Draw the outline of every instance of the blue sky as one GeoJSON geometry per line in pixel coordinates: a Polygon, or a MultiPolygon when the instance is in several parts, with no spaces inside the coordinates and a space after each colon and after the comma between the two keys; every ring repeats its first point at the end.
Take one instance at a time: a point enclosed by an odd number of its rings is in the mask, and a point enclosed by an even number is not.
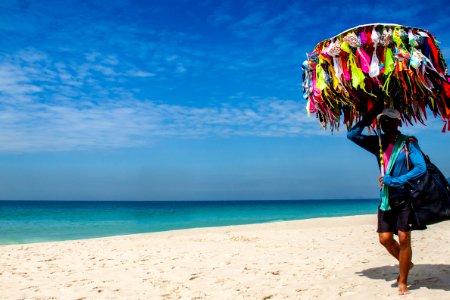
{"type": "MultiPolygon", "coordinates": [[[[337,1],[330,3],[322,1],[189,1],[185,0],[153,1],[102,0],[94,1],[15,1],[1,0],[0,10],[0,199],[99,200],[239,200],[284,199],[374,198],[378,195],[376,159],[345,139],[345,131],[332,134],[322,130],[314,117],[307,118],[301,93],[301,64],[316,43],[357,25],[378,22],[402,24],[427,29],[439,40],[446,60],[450,60],[450,9],[446,1],[337,1]]],[[[429,154],[446,175],[450,176],[450,135],[441,133],[442,122],[438,121],[404,130],[418,137],[423,150],[429,154]]]]}

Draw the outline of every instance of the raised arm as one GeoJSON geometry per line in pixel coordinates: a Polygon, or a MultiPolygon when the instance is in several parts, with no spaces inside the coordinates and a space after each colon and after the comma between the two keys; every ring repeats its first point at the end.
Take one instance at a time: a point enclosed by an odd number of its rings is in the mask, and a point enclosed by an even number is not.
{"type": "Polygon", "coordinates": [[[362,133],[365,127],[371,124],[370,118],[365,118],[357,123],[349,130],[347,134],[347,138],[359,146],[372,153],[377,156],[379,151],[378,146],[379,148],[377,136],[372,135],[365,135],[362,133]]]}

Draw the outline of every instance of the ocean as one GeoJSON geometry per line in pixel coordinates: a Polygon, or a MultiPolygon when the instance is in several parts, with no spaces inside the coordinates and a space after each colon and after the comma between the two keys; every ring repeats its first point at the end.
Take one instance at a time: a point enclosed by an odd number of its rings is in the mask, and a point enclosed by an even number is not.
{"type": "Polygon", "coordinates": [[[81,239],[181,229],[217,226],[236,225],[294,220],[323,217],[347,216],[376,213],[378,200],[374,199],[363,199],[359,200],[309,200],[287,201],[114,201],[0,201],[0,245],[81,239]]]}

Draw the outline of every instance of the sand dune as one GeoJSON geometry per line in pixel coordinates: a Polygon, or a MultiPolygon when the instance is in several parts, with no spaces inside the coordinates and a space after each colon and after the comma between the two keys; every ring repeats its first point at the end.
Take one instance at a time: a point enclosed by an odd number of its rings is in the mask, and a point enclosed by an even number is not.
{"type": "Polygon", "coordinates": [[[0,246],[0,299],[434,299],[450,299],[450,221],[431,226],[427,231],[413,233],[413,260],[416,265],[410,275],[410,295],[398,297],[396,288],[392,286],[397,276],[397,264],[378,243],[375,228],[376,215],[365,216],[326,218],[252,225],[194,229],[85,240],[5,246],[0,246]]]}

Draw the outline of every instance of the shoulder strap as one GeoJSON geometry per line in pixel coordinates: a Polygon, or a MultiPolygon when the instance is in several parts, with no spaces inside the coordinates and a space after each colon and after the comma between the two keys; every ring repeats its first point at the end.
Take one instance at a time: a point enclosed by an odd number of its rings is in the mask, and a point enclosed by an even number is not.
{"type": "MultiPolygon", "coordinates": [[[[417,144],[418,140],[414,137],[409,135],[408,139],[407,139],[404,147],[405,147],[406,154],[407,166],[408,172],[410,169],[410,164],[409,153],[410,155],[409,148],[409,143],[412,142],[416,142],[417,144]]],[[[431,162],[428,155],[427,155],[419,148],[424,158],[426,164],[430,163],[431,162]]]]}
{"type": "Polygon", "coordinates": [[[409,139],[408,139],[404,146],[404,147],[406,154],[407,169],[409,172],[411,168],[410,167],[409,151],[408,147],[409,143],[409,139]]]}

